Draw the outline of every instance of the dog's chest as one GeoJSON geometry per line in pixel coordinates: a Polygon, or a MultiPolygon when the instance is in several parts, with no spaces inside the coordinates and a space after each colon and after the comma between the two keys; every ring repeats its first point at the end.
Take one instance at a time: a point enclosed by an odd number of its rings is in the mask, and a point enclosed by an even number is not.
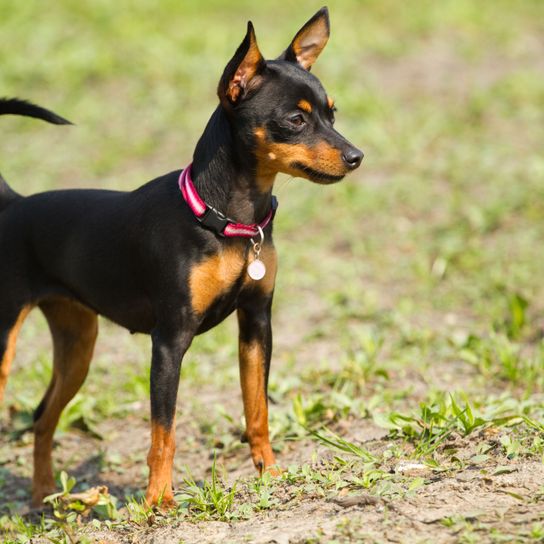
{"type": "Polygon", "coordinates": [[[243,283],[247,262],[247,252],[238,248],[228,248],[199,262],[192,267],[189,276],[189,283],[191,298],[191,304],[194,312],[200,315],[204,315],[216,301],[229,295],[236,295],[243,283]]]}
{"type": "Polygon", "coordinates": [[[267,244],[263,249],[260,258],[263,262],[266,269],[265,277],[255,281],[247,274],[247,267],[253,260],[253,255],[244,248],[229,248],[200,261],[192,266],[189,275],[189,283],[191,303],[193,311],[211,325],[218,323],[235,309],[239,293],[250,288],[256,296],[269,295],[274,287],[276,272],[276,255],[274,247],[267,244]]]}

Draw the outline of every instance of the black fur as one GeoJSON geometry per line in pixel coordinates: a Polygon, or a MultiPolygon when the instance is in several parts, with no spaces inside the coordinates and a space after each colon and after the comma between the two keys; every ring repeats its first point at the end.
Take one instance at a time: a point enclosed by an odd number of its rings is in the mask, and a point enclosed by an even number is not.
{"type": "Polygon", "coordinates": [[[18,198],[19,196],[7,183],[4,178],[0,174],[0,212],[6,207],[14,200],[18,198]]]}
{"type": "MultiPolygon", "coordinates": [[[[23,307],[52,299],[73,300],[133,332],[150,334],[153,342],[151,373],[151,419],[168,429],[173,422],[181,361],[194,336],[208,330],[238,309],[241,342],[258,342],[264,354],[266,390],[272,347],[270,316],[273,288],[263,289],[260,283],[248,280],[244,266],[226,290],[219,290],[205,311],[200,313],[193,308],[191,274],[208,259],[232,251],[246,262],[251,246],[246,238],[222,238],[201,227],[182,197],[178,185],[180,170],[158,177],[134,191],[80,190],[51,191],[20,198],[1,181],[0,191],[0,263],[0,336],[10,330],[23,307]]],[[[286,168],[319,183],[333,183],[358,166],[363,155],[333,128],[333,113],[320,81],[291,60],[258,61],[250,81],[245,81],[239,99],[232,101],[225,96],[241,62],[255,44],[252,25],[248,25],[248,33],[224,72],[218,88],[220,101],[196,147],[193,160],[193,181],[204,200],[238,222],[258,223],[271,208],[272,186],[264,186],[257,177],[267,159],[259,156],[256,134],[260,130],[268,145],[279,145],[286,168]],[[311,150],[318,145],[328,146],[332,160],[308,166],[306,154],[297,160],[298,150],[311,150]],[[303,99],[312,105],[312,112],[302,111],[297,105],[303,99]],[[345,155],[356,156],[349,165],[345,155]]],[[[0,112],[29,115],[60,124],[69,122],[51,112],[21,100],[0,100],[0,112]]],[[[265,249],[273,251],[271,223],[265,230],[265,249]]],[[[43,400],[36,413],[37,421],[45,408],[43,400]]],[[[321,10],[315,17],[325,16],[321,10]]]]}
{"type": "Polygon", "coordinates": [[[41,119],[50,123],[60,125],[68,125],[72,124],[71,122],[51,111],[27,101],[16,98],[0,98],[0,115],[4,115],[8,114],[32,117],[34,118],[41,119]]]}

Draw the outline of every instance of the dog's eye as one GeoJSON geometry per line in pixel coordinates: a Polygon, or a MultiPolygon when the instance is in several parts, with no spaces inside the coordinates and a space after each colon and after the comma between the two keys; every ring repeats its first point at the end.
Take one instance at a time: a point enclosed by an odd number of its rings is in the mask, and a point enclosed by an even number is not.
{"type": "Polygon", "coordinates": [[[296,114],[288,118],[290,124],[294,126],[295,127],[299,128],[305,125],[307,123],[306,122],[302,114],[296,114]]]}

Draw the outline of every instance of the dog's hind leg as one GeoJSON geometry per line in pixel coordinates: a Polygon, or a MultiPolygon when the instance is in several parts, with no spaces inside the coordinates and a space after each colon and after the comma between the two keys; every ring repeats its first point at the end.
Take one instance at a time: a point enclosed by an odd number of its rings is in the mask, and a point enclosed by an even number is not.
{"type": "Polygon", "coordinates": [[[98,330],[97,317],[94,312],[75,302],[64,299],[43,302],[39,305],[47,320],[52,334],[54,352],[52,377],[48,388],[34,415],[34,431],[35,435],[32,504],[39,507],[44,497],[53,492],[55,488],[52,465],[52,446],[54,432],[63,409],[79,390],[87,375],[93,352],[98,330]]]}
{"type": "Polygon", "coordinates": [[[25,306],[15,312],[10,312],[11,315],[4,315],[0,316],[0,402],[2,402],[11,366],[12,361],[15,355],[16,343],[19,332],[22,325],[32,306],[25,306]]]}

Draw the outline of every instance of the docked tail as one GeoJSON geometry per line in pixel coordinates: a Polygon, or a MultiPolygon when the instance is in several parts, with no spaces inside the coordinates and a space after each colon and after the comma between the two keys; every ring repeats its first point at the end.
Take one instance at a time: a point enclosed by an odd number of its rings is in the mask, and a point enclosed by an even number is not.
{"type": "MultiPolygon", "coordinates": [[[[0,115],[10,114],[31,117],[43,120],[53,124],[62,125],[72,124],[71,122],[58,115],[51,111],[27,101],[15,98],[0,98],[0,115]]],[[[11,189],[5,180],[0,176],[0,212],[10,204],[14,200],[20,196],[11,189]]]]}

